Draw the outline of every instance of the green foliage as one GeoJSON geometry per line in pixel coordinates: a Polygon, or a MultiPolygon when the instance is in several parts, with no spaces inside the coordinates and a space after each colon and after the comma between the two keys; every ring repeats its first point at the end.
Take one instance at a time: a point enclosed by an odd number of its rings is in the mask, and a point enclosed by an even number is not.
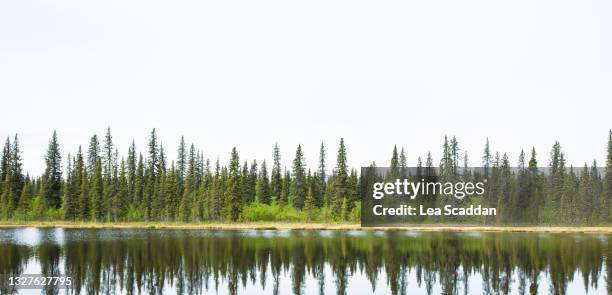
{"type": "MultiPolygon", "coordinates": [[[[96,135],[91,138],[86,156],[78,149],[75,157],[67,157],[65,174],[61,169],[61,158],[57,133],[53,133],[45,158],[46,170],[38,179],[23,175],[18,137],[12,141],[7,139],[0,155],[0,218],[7,220],[73,220],[102,222],[109,221],[180,221],[184,222],[239,221],[359,222],[361,209],[360,194],[375,178],[371,175],[359,176],[357,170],[348,168],[345,141],[340,139],[335,167],[327,173],[325,160],[325,145],[320,145],[318,167],[312,172],[306,166],[302,146],[298,145],[290,169],[281,170],[279,145],[274,146],[272,173],[268,176],[266,162],[240,165],[238,153],[234,146],[228,165],[222,165],[218,159],[212,172],[209,160],[192,144],[188,152],[182,137],[178,149],[178,163],[172,162],[167,166],[163,145],[158,141],[155,128],[151,133],[145,155],[137,153],[134,141],[129,147],[126,160],[120,159],[108,128],[101,148],[96,135]]],[[[460,159],[459,145],[455,137],[445,137],[439,169],[445,179],[467,181],[471,179],[488,180],[487,195],[479,199],[470,199],[468,204],[498,207],[498,216],[494,218],[463,218],[451,220],[458,223],[513,224],[606,224],[610,222],[610,207],[612,195],[612,129],[608,135],[608,152],[605,171],[598,170],[595,162],[579,171],[567,164],[560,144],[556,141],[550,153],[549,169],[539,171],[534,148],[528,161],[524,152],[519,153],[518,170],[510,170],[510,160],[506,153],[493,153],[487,138],[483,159],[483,173],[464,175],[460,173],[460,160],[467,172],[467,153],[460,159]]],[[[392,170],[401,171],[407,164],[405,151],[394,146],[391,158],[392,170]]],[[[429,152],[424,163],[418,157],[417,174],[430,173],[436,168],[429,152]]],[[[429,218],[423,222],[441,222],[435,218],[429,218]]],[[[435,200],[424,205],[436,205],[435,200]]]]}

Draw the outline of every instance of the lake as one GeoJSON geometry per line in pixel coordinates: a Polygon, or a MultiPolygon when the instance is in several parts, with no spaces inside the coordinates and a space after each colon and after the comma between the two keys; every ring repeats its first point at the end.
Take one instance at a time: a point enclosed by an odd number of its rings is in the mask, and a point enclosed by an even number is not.
{"type": "Polygon", "coordinates": [[[507,294],[612,294],[612,255],[611,234],[587,234],[443,232],[288,230],[255,230],[233,231],[210,230],[135,229],[0,228],[0,255],[1,293],[39,294],[43,292],[64,295],[68,290],[48,287],[44,289],[13,289],[6,281],[7,275],[16,277],[31,274],[42,274],[46,276],[66,276],[71,278],[71,291],[78,294],[112,293],[135,294],[142,293],[189,294],[507,294]]]}

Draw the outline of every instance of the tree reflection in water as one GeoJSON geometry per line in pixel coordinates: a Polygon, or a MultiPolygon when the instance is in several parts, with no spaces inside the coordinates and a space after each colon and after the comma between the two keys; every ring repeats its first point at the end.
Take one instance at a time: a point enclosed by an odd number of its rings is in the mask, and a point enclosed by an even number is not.
{"type": "MultiPolygon", "coordinates": [[[[477,233],[411,233],[400,231],[373,232],[367,231],[204,231],[195,230],[41,229],[37,231],[61,231],[61,235],[43,234],[24,244],[24,229],[3,229],[0,238],[0,265],[2,274],[18,275],[26,273],[26,267],[33,263],[39,272],[46,275],[67,274],[73,278],[75,294],[115,293],[120,292],[129,294],[165,292],[187,294],[208,293],[227,287],[228,294],[235,294],[246,288],[280,294],[282,279],[290,280],[293,294],[324,293],[332,283],[337,294],[360,293],[382,290],[365,289],[351,290],[350,279],[358,275],[367,279],[372,289],[379,285],[381,278],[387,289],[382,293],[409,294],[415,288],[425,289],[426,293],[461,294],[469,292],[471,278],[479,277],[479,287],[487,294],[507,294],[514,289],[520,294],[534,294],[542,290],[541,284],[546,284],[545,293],[566,294],[568,285],[580,276],[584,283],[579,292],[595,291],[612,294],[612,270],[610,259],[612,251],[608,235],[572,234],[477,233]],[[305,281],[310,278],[316,283],[306,286],[305,281]]],[[[50,288],[43,291],[49,294],[64,294],[64,290],[50,288]]],[[[15,292],[4,282],[0,290],[3,294],[15,292]]]]}

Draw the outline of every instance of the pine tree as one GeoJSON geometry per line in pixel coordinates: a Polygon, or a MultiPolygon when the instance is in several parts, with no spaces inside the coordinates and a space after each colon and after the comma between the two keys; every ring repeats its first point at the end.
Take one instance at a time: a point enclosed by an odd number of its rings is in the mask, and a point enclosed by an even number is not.
{"type": "Polygon", "coordinates": [[[347,198],[345,197],[343,197],[341,205],[340,214],[340,218],[343,222],[344,221],[348,220],[348,214],[349,210],[348,207],[347,198]]]}
{"type": "Polygon", "coordinates": [[[119,170],[118,181],[118,188],[117,192],[114,196],[112,206],[113,210],[112,214],[113,220],[118,221],[125,219],[126,212],[129,196],[129,187],[127,174],[126,163],[122,158],[119,170]]]}
{"type": "Polygon", "coordinates": [[[177,150],[177,170],[178,176],[181,182],[182,183],[184,179],[186,170],[187,153],[186,146],[184,138],[184,136],[181,136],[181,138],[178,149],[177,150]]]}
{"type": "Polygon", "coordinates": [[[91,217],[90,208],[90,204],[91,202],[89,196],[89,185],[87,169],[83,169],[80,190],[79,203],[79,216],[83,221],[87,221],[91,217]]]}
{"type": "Polygon", "coordinates": [[[278,201],[278,204],[282,206],[289,204],[289,199],[291,183],[292,183],[291,176],[288,170],[285,169],[285,174],[282,180],[282,187],[280,197],[278,201]]]}
{"type": "Polygon", "coordinates": [[[94,174],[92,180],[90,195],[91,203],[91,213],[92,217],[95,222],[99,222],[103,221],[105,215],[104,208],[103,191],[102,168],[101,160],[99,158],[96,162],[96,165],[94,169],[94,174]]]}
{"type": "Polygon", "coordinates": [[[291,196],[293,199],[293,206],[299,209],[303,208],[306,195],[306,180],[305,163],[304,156],[302,150],[301,145],[298,145],[293,163],[292,170],[292,179],[291,196]]]}
{"type": "Polygon", "coordinates": [[[238,153],[235,147],[233,147],[230,160],[229,167],[229,173],[228,184],[226,188],[225,196],[226,200],[226,217],[232,221],[237,221],[240,215],[242,208],[242,198],[240,194],[240,170],[239,158],[238,153]]]}
{"type": "Polygon", "coordinates": [[[76,216],[76,198],[75,194],[76,194],[74,183],[75,181],[74,177],[75,175],[73,171],[73,162],[69,153],[68,157],[66,173],[66,182],[64,188],[64,197],[63,201],[64,213],[64,219],[69,220],[74,220],[76,216]]]}
{"type": "Polygon", "coordinates": [[[221,170],[220,166],[219,159],[217,159],[215,165],[215,172],[212,183],[211,197],[211,218],[215,219],[219,219],[221,215],[223,200],[223,191],[222,187],[221,170]]]}
{"type": "Polygon", "coordinates": [[[155,179],[155,178],[157,174],[157,169],[159,164],[158,161],[159,149],[157,143],[157,137],[156,132],[154,127],[151,132],[148,145],[148,156],[147,160],[149,175],[151,179],[155,179]]]}
{"type": "Polygon", "coordinates": [[[264,161],[261,166],[261,168],[257,182],[258,186],[257,187],[257,195],[256,200],[264,204],[270,204],[271,200],[270,193],[270,187],[268,179],[268,175],[266,166],[266,162],[264,161]]]}
{"type": "Polygon", "coordinates": [[[337,160],[333,182],[333,196],[332,211],[335,216],[340,216],[342,203],[346,197],[348,188],[347,189],[348,177],[348,170],[346,149],[343,138],[341,137],[337,156],[337,160]]]}
{"type": "Polygon", "coordinates": [[[314,174],[316,179],[315,186],[316,191],[314,193],[315,202],[318,206],[322,206],[327,185],[326,160],[325,161],[326,155],[325,148],[323,143],[321,143],[319,157],[319,163],[318,172],[314,174]]]}
{"type": "Polygon", "coordinates": [[[391,161],[390,162],[389,173],[388,177],[390,181],[395,181],[393,180],[400,177],[399,162],[399,158],[398,154],[397,147],[395,144],[392,153],[391,161]]]}
{"type": "Polygon", "coordinates": [[[316,211],[317,209],[313,193],[312,186],[309,186],[307,195],[305,201],[304,208],[304,212],[305,212],[307,217],[307,221],[311,221],[315,220],[316,216],[316,211]]]}
{"type": "Polygon", "coordinates": [[[18,216],[23,220],[27,220],[28,214],[30,210],[30,184],[28,180],[26,179],[24,183],[24,187],[23,187],[19,201],[18,208],[18,216]]]}
{"type": "Polygon", "coordinates": [[[106,134],[104,138],[103,147],[102,152],[103,150],[102,161],[103,165],[103,169],[104,181],[108,183],[112,176],[113,165],[114,161],[113,157],[114,147],[110,127],[108,127],[106,134]]]}
{"type": "Polygon", "coordinates": [[[492,154],[490,149],[490,145],[488,137],[486,139],[485,147],[484,149],[482,162],[484,170],[484,175],[482,176],[486,179],[487,179],[489,174],[492,163],[492,154]]]}
{"type": "Polygon", "coordinates": [[[9,169],[2,184],[2,190],[0,212],[0,216],[4,219],[9,219],[12,212],[11,207],[11,203],[12,197],[14,193],[12,189],[12,169],[9,169]]]}
{"type": "Polygon", "coordinates": [[[600,204],[601,215],[604,222],[612,222],[612,130],[610,130],[608,135],[607,152],[605,173],[603,181],[603,186],[604,192],[603,192],[600,204]]]}
{"type": "Polygon", "coordinates": [[[24,176],[22,170],[22,162],[21,153],[18,136],[16,133],[11,147],[11,154],[10,159],[11,163],[10,165],[12,177],[11,178],[11,190],[10,201],[13,209],[15,208],[22,190],[24,182],[24,176]]]}
{"type": "Polygon", "coordinates": [[[128,149],[128,155],[126,164],[127,168],[128,195],[127,204],[132,204],[134,201],[136,193],[136,170],[137,165],[136,148],[134,140],[133,139],[132,143],[128,149]]]}
{"type": "Polygon", "coordinates": [[[143,204],[142,204],[144,197],[145,178],[144,171],[144,165],[143,158],[142,154],[139,154],[136,171],[134,183],[135,187],[134,188],[134,198],[133,202],[136,208],[142,208],[143,204]]]}
{"type": "Polygon", "coordinates": [[[88,176],[93,177],[94,172],[96,163],[97,161],[100,157],[100,147],[97,135],[93,135],[90,140],[89,149],[88,147],[87,164],[88,176]]]}
{"type": "Polygon", "coordinates": [[[184,222],[188,222],[190,218],[191,214],[192,202],[192,195],[191,197],[192,192],[188,189],[191,185],[192,179],[191,177],[187,177],[185,181],[185,185],[186,187],[184,191],[183,192],[182,198],[179,205],[179,219],[184,222]]]}
{"type": "MultiPolygon", "coordinates": [[[[1,182],[5,181],[6,177],[6,176],[11,168],[11,146],[9,137],[6,138],[4,149],[3,147],[1,158],[0,161],[0,182],[1,182]]],[[[2,191],[0,188],[0,193],[1,195],[2,191]]]]}
{"type": "Polygon", "coordinates": [[[44,175],[44,198],[46,207],[59,208],[61,204],[62,184],[61,156],[56,132],[54,130],[47,152],[45,159],[46,163],[46,169],[44,175]]]}
{"type": "Polygon", "coordinates": [[[70,186],[72,187],[74,212],[72,214],[68,214],[71,219],[75,220],[80,217],[80,198],[82,193],[81,188],[83,180],[84,175],[83,174],[85,170],[85,165],[81,146],[79,146],[76,157],[74,159],[73,163],[71,181],[70,186]]]}
{"type": "Polygon", "coordinates": [[[576,221],[575,218],[579,212],[577,207],[581,205],[577,203],[581,201],[576,188],[576,178],[573,167],[571,167],[567,178],[564,184],[563,192],[561,197],[560,204],[560,215],[561,219],[560,222],[567,223],[572,223],[576,221]]]}
{"type": "Polygon", "coordinates": [[[281,166],[280,161],[281,159],[279,147],[276,143],[274,147],[273,160],[273,164],[271,176],[271,193],[276,199],[280,199],[283,185],[282,183],[281,166]]]}
{"type": "Polygon", "coordinates": [[[399,168],[403,171],[407,168],[408,164],[407,163],[407,159],[405,151],[403,147],[402,146],[399,156],[399,168]]]}

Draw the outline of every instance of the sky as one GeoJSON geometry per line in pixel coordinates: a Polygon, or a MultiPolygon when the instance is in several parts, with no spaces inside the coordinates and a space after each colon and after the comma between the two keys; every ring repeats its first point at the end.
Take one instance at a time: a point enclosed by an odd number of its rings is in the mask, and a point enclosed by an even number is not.
{"type": "Polygon", "coordinates": [[[461,148],[468,151],[471,166],[478,166],[486,136],[494,149],[508,153],[514,164],[521,149],[537,148],[539,164],[546,165],[553,141],[559,140],[569,162],[576,165],[605,158],[607,135],[612,123],[612,1],[572,1],[356,1],[266,1],[40,1],[0,1],[0,138],[19,134],[26,171],[36,175],[44,171],[44,153],[53,130],[57,130],[64,156],[87,144],[93,134],[103,135],[109,125],[120,152],[125,155],[132,138],[143,153],[150,130],[155,127],[170,159],[176,157],[176,147],[181,135],[201,149],[206,157],[227,161],[232,145],[237,147],[242,159],[271,160],[274,142],[280,145],[284,165],[289,166],[297,144],[303,144],[308,166],[315,168],[320,142],[326,142],[328,167],[333,166],[340,137],[345,137],[351,167],[362,167],[374,161],[380,166],[388,165],[393,145],[404,146],[411,166],[430,150],[438,161],[444,135],[457,136],[461,148]]]}

